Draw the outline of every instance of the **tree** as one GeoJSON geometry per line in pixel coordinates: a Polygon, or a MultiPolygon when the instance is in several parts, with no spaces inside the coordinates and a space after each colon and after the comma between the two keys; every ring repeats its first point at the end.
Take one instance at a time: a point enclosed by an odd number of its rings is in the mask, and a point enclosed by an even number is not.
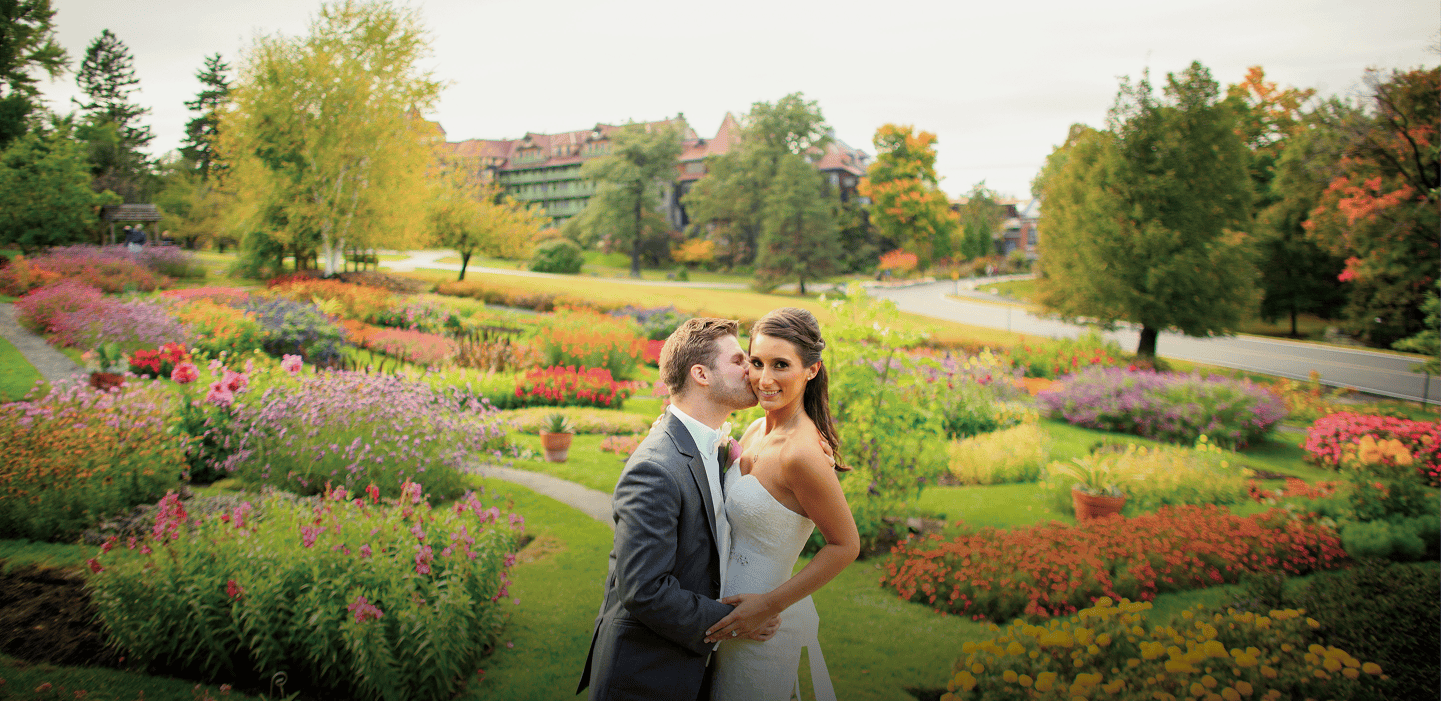
{"type": "Polygon", "coordinates": [[[298,254],[318,249],[326,276],[341,269],[344,251],[382,246],[408,248],[424,236],[426,169],[432,165],[431,141],[440,137],[434,125],[418,115],[436,102],[441,85],[417,67],[429,49],[416,12],[383,2],[344,1],[323,6],[304,38],[261,37],[248,54],[234,93],[233,107],[221,117],[219,154],[232,172],[229,186],[240,198],[232,224],[257,250],[288,246],[298,254]]]}
{"type": "Polygon", "coordinates": [[[1076,125],[1064,145],[1053,152],[1033,186],[1046,202],[1040,223],[1042,268],[1037,297],[1045,307],[1067,319],[1092,318],[1109,327],[1124,319],[1142,326],[1137,355],[1154,358],[1159,330],[1173,327],[1190,336],[1210,336],[1234,329],[1255,304],[1255,274],[1244,229],[1249,219],[1249,179],[1245,146],[1236,132],[1234,108],[1219,100],[1219,88],[1204,67],[1195,62],[1180,75],[1169,74],[1162,102],[1155,99],[1148,78],[1134,84],[1124,79],[1104,132],[1076,125]]]}
{"type": "Polygon", "coordinates": [[[940,190],[934,166],[937,155],[933,145],[936,141],[935,135],[925,131],[915,134],[913,126],[887,124],[877,129],[873,142],[879,153],[859,185],[858,193],[871,199],[871,222],[882,235],[895,240],[917,254],[923,269],[935,261],[950,258],[954,252],[953,239],[959,228],[959,217],[951,211],[945,194],[940,190]]]}
{"type": "Polygon", "coordinates": [[[770,286],[781,279],[792,278],[797,279],[801,295],[806,293],[805,282],[834,271],[834,263],[839,254],[839,241],[831,204],[824,191],[823,177],[802,155],[790,154],[780,160],[776,176],[767,195],[762,215],[762,231],[756,263],[758,280],[762,286],[770,286]]]}
{"type": "Polygon", "coordinates": [[[1323,112],[1326,128],[1334,131],[1340,143],[1331,179],[1304,224],[1312,239],[1332,255],[1345,258],[1345,268],[1338,278],[1350,289],[1346,315],[1367,340],[1383,347],[1423,329],[1422,300],[1439,274],[1441,202],[1438,198],[1441,176],[1438,170],[1438,133],[1441,129],[1441,109],[1435,97],[1441,90],[1441,67],[1384,74],[1370,71],[1366,79],[1373,92],[1362,109],[1323,112]]]}
{"type": "Polygon", "coordinates": [[[203,87],[194,100],[184,103],[187,109],[198,114],[186,124],[186,134],[180,148],[181,154],[195,166],[203,180],[208,180],[216,166],[214,150],[221,109],[228,103],[231,88],[227,74],[231,67],[222,61],[221,55],[217,53],[204,59],[204,66],[195,74],[203,87]]]}
{"type": "Polygon", "coordinates": [[[1425,362],[1417,366],[1413,366],[1413,371],[1434,374],[1441,374],[1441,293],[1441,280],[1438,280],[1433,290],[1428,291],[1420,308],[1424,316],[1423,328],[1416,335],[1399,340],[1392,345],[1395,349],[1423,354],[1427,358],[1425,362]]]}
{"type": "Polygon", "coordinates": [[[998,201],[998,195],[986,187],[983,181],[976,184],[966,196],[966,202],[960,206],[958,214],[961,233],[958,253],[961,258],[968,260],[990,255],[995,252],[995,238],[1005,219],[1005,209],[998,201]]]}
{"type": "Polygon", "coordinates": [[[708,172],[682,199],[696,230],[717,239],[724,254],[732,266],[751,263],[757,254],[766,197],[784,155],[822,155],[831,141],[830,131],[816,101],[805,101],[802,92],[787,95],[774,103],[756,102],[743,120],[739,145],[722,155],[708,159],[708,172]]]}
{"type": "Polygon", "coordinates": [[[54,13],[49,0],[7,0],[0,3],[0,150],[28,130],[27,121],[37,107],[38,90],[33,70],[43,70],[53,79],[66,69],[67,54],[55,39],[53,20],[54,13]]]}
{"type": "Polygon", "coordinates": [[[520,259],[527,257],[537,236],[550,220],[538,206],[527,204],[505,195],[494,187],[481,184],[458,168],[450,168],[440,175],[432,201],[429,216],[433,234],[438,242],[457,251],[463,260],[458,279],[463,281],[469,261],[476,252],[501,258],[520,259]]]}
{"type": "Polygon", "coordinates": [[[187,249],[194,249],[211,241],[216,242],[223,253],[225,242],[220,235],[224,228],[224,213],[234,200],[231,194],[218,187],[214,179],[207,179],[194,166],[190,159],[181,156],[162,159],[158,166],[161,185],[153,200],[162,212],[167,232],[187,249]]]}
{"type": "Polygon", "coordinates": [[[0,155],[0,245],[18,247],[27,254],[41,248],[85,241],[96,226],[99,206],[120,200],[112,193],[97,193],[91,190],[82,146],[72,136],[69,122],[60,121],[52,129],[36,128],[16,139],[0,155]]]}
{"type": "Polygon", "coordinates": [[[650,125],[631,123],[611,134],[612,150],[605,156],[588,161],[582,166],[581,176],[595,182],[598,188],[574,224],[591,238],[608,237],[611,245],[619,247],[629,246],[631,250],[631,277],[639,278],[641,257],[645,242],[670,232],[669,222],[659,213],[661,192],[671,184],[682,148],[679,130],[670,125],[650,125]]]}
{"type": "Polygon", "coordinates": [[[77,73],[77,83],[87,98],[79,104],[82,116],[76,135],[88,144],[93,179],[91,187],[97,191],[110,190],[120,194],[127,203],[148,200],[150,168],[148,158],[139,150],[154,140],[150,128],[138,121],[150,111],[131,102],[129,97],[137,88],[138,82],[129,50],[122,41],[107,29],[89,45],[77,73]]]}

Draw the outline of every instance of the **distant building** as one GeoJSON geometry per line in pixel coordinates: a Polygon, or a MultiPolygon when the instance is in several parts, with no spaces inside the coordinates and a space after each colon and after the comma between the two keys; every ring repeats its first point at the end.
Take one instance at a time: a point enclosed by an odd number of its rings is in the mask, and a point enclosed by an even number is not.
{"type": "MultiPolygon", "coordinates": [[[[1012,198],[1000,198],[995,201],[1003,207],[1003,218],[1000,228],[993,236],[994,251],[1001,255],[1009,255],[1012,251],[1021,250],[1031,259],[1037,259],[1038,232],[1037,227],[1041,204],[1039,199],[1024,200],[1012,198]]],[[[968,202],[968,198],[961,197],[950,200],[951,210],[957,211],[968,202]]]]}
{"type": "MultiPolygon", "coordinates": [[[[519,200],[540,204],[557,226],[582,211],[595,191],[595,184],[582,178],[579,172],[584,161],[609,154],[610,136],[622,126],[598,123],[590,129],[556,134],[528,133],[520,139],[508,140],[474,139],[447,143],[453,156],[468,162],[483,182],[494,182],[519,200]]],[[[663,212],[672,226],[680,230],[690,223],[679,200],[706,172],[705,157],[723,155],[740,142],[740,125],[732,114],[727,112],[713,139],[700,138],[689,126],[682,113],[671,119],[641,124],[648,130],[670,125],[678,127],[682,136],[682,150],[675,179],[663,192],[663,212]]],[[[869,155],[837,139],[815,163],[844,200],[855,197],[855,189],[869,162],[869,155]]]]}

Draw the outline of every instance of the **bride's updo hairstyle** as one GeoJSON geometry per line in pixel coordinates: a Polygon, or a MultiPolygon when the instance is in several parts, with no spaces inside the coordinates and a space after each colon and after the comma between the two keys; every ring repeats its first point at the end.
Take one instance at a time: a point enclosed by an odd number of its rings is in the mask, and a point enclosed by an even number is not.
{"type": "MultiPolygon", "coordinates": [[[[750,339],[762,335],[787,341],[794,347],[803,365],[808,367],[822,361],[822,351],[826,348],[818,322],[811,312],[797,308],[779,308],[768,313],[753,325],[750,331],[750,339]]],[[[803,397],[803,408],[823,438],[832,448],[838,459],[840,452],[840,440],[829,408],[828,381],[827,367],[822,362],[815,377],[807,382],[803,397]]],[[[837,461],[836,466],[837,471],[849,471],[837,461]]]]}

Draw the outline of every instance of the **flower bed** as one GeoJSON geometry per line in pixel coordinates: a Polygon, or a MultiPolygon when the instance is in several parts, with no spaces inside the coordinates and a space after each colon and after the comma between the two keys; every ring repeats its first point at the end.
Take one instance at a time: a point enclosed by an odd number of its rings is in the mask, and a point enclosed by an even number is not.
{"type": "Polygon", "coordinates": [[[394,302],[392,293],[382,288],[345,283],[338,280],[328,280],[298,275],[292,275],[272,279],[267,282],[267,293],[298,302],[317,302],[326,307],[328,312],[339,314],[347,318],[362,320],[378,315],[390,309],[394,302]]]}
{"type": "MultiPolygon", "coordinates": [[[[1430,486],[1441,486],[1441,422],[1429,422],[1343,412],[1329,415],[1317,420],[1309,429],[1304,447],[1309,461],[1334,469],[1340,469],[1348,448],[1353,448],[1366,436],[1383,440],[1398,440],[1409,452],[1416,471],[1423,481],[1430,486]]],[[[1387,468],[1397,467],[1395,455],[1380,455],[1381,461],[1387,468]]]]}
{"type": "Polygon", "coordinates": [[[276,498],[254,507],[248,502],[213,519],[192,519],[174,495],[164,499],[151,536],[122,548],[113,538],[90,563],[89,589],[110,637],[136,665],[263,684],[276,672],[287,672],[293,688],[357,699],[450,699],[461,688],[504,623],[508,569],[524,520],[469,493],[451,508],[432,511],[415,484],[399,485],[399,503],[377,504],[377,487],[353,496],[344,489],[326,490],[317,502],[293,504],[276,498]]]}
{"type": "Polygon", "coordinates": [[[267,333],[263,345],[266,352],[276,357],[292,354],[300,355],[312,363],[326,364],[338,360],[344,343],[345,333],[341,326],[314,304],[282,299],[265,300],[252,298],[244,306],[244,311],[253,314],[267,333]]]}
{"type": "Polygon", "coordinates": [[[1133,434],[1162,441],[1192,444],[1203,434],[1224,447],[1239,448],[1263,439],[1285,415],[1284,405],[1275,395],[1249,382],[1196,374],[1137,372],[1116,368],[1097,368],[1068,377],[1060,388],[1040,393],[1038,399],[1046,412],[1082,427],[1133,434]]]}
{"type": "Polygon", "coordinates": [[[293,379],[277,381],[257,399],[235,404],[234,414],[235,452],[221,466],[225,471],[241,475],[247,482],[269,484],[303,494],[317,494],[327,482],[357,490],[367,483],[381,484],[389,497],[403,480],[423,483],[429,493],[440,499],[456,497],[465,488],[460,472],[475,457],[490,454],[498,460],[506,443],[504,426],[494,418],[495,410],[481,400],[469,398],[460,406],[448,395],[424,383],[397,376],[332,371],[318,374],[297,374],[293,379]]]}
{"type": "Polygon", "coordinates": [[[644,359],[646,345],[635,324],[627,317],[615,317],[582,310],[562,309],[544,323],[535,338],[534,343],[543,364],[549,366],[570,366],[605,369],[618,380],[632,379],[636,366],[644,359]]]}
{"type": "Polygon", "coordinates": [[[63,277],[59,274],[31,264],[24,256],[18,255],[6,265],[0,267],[0,294],[19,297],[35,289],[60,281],[63,277]]]}
{"type": "Polygon", "coordinates": [[[57,386],[43,399],[0,404],[0,496],[0,537],[60,540],[71,538],[99,519],[155,499],[176,482],[185,466],[186,437],[170,434],[170,396],[159,388],[134,383],[122,390],[96,391],[78,380],[74,384],[57,386]]]}
{"type": "MultiPolygon", "coordinates": [[[[1076,460],[1085,471],[1099,471],[1107,475],[1127,498],[1123,513],[1129,515],[1144,513],[1165,505],[1239,504],[1245,502],[1249,494],[1248,478],[1255,474],[1230,462],[1235,456],[1213,445],[1203,435],[1195,449],[1167,446],[1116,446],[1076,460]]],[[[1073,513],[1071,490],[1076,481],[1065,475],[1058,464],[1048,466],[1045,487],[1051,492],[1053,508],[1064,513],[1073,513]]]]}
{"type": "Polygon", "coordinates": [[[125,291],[152,291],[169,286],[171,279],[146,266],[149,258],[134,256],[123,246],[103,247],[77,245],[50,249],[44,253],[28,259],[29,265],[52,272],[67,280],[82,282],[99,288],[108,293],[117,293],[125,291]]]}
{"type": "Polygon", "coordinates": [[[392,356],[408,362],[427,367],[442,365],[453,359],[457,351],[457,344],[448,338],[434,334],[393,328],[370,327],[362,344],[366,348],[392,356]]]}
{"type": "Polygon", "coordinates": [[[477,299],[489,304],[518,308],[530,309],[541,312],[549,312],[561,308],[595,308],[599,306],[595,301],[560,293],[522,290],[478,279],[471,280],[443,282],[436,286],[437,294],[477,299]]]}
{"type": "Polygon", "coordinates": [[[1005,353],[1017,369],[1027,377],[1055,379],[1095,367],[1112,368],[1125,365],[1121,348],[1114,342],[1104,340],[1098,333],[1092,332],[1073,339],[1046,339],[1038,341],[1028,341],[1023,337],[1018,345],[1012,347],[1005,353]]]}
{"type": "Polygon", "coordinates": [[[1237,581],[1242,573],[1276,571],[1297,574],[1338,566],[1346,557],[1335,534],[1324,527],[1295,521],[1279,510],[1248,517],[1237,516],[1215,506],[1179,506],[1132,518],[1104,518],[1072,527],[1057,522],[1007,531],[983,528],[948,541],[932,536],[897,545],[880,582],[908,601],[920,602],[950,613],[1002,622],[1018,616],[1041,618],[1072,613],[1104,596],[1150,601],[1158,593],[1199,588],[1237,581]]]}
{"type": "Polygon", "coordinates": [[[118,300],[105,297],[103,291],[92,285],[71,280],[64,280],[33,290],[14,303],[18,322],[36,333],[50,333],[57,317],[61,314],[83,312],[90,309],[107,310],[119,304],[118,300]]]}
{"type": "Polygon", "coordinates": [[[1375,662],[1362,662],[1342,649],[1318,645],[1317,622],[1298,609],[1271,610],[1268,614],[1198,609],[1184,611],[1181,622],[1168,626],[1146,626],[1149,603],[1102,599],[1068,619],[1040,627],[1017,621],[994,638],[978,643],[964,642],[944,701],[1099,698],[1166,699],[1220,699],[1367,698],[1384,671],[1375,662]]]}
{"type": "Polygon", "coordinates": [[[1049,436],[1036,425],[1031,423],[951,442],[949,450],[949,469],[951,477],[961,484],[992,484],[1035,481],[1041,474],[1047,459],[1049,436]]]}
{"type": "Polygon", "coordinates": [[[163,291],[162,296],[182,301],[191,301],[199,299],[205,299],[217,304],[236,307],[243,306],[249,297],[250,291],[242,288],[205,286],[205,287],[172,289],[163,291]]]}
{"type": "Polygon", "coordinates": [[[609,371],[603,368],[549,367],[529,370],[518,381],[515,387],[516,407],[543,406],[588,406],[619,409],[632,392],[629,385],[615,380],[609,371]]]}
{"type": "Polygon", "coordinates": [[[73,311],[58,313],[53,317],[49,329],[55,335],[51,342],[59,346],[89,349],[105,344],[114,344],[123,351],[157,346],[169,342],[189,343],[193,336],[190,327],[170,313],[165,304],[141,298],[137,298],[122,302],[113,298],[105,298],[102,303],[73,311]]]}
{"type": "MultiPolygon", "coordinates": [[[[194,297],[172,309],[172,313],[177,320],[190,328],[193,333],[193,345],[209,355],[250,353],[264,348],[266,332],[253,313],[239,310],[214,300],[226,298],[221,294],[194,297]]],[[[242,303],[245,297],[240,297],[242,303]]]]}
{"type": "Polygon", "coordinates": [[[596,409],[574,408],[533,407],[502,412],[497,418],[512,423],[522,432],[535,434],[539,433],[547,416],[556,413],[563,413],[574,427],[574,432],[578,434],[627,434],[648,432],[654,418],[635,414],[596,409]]]}

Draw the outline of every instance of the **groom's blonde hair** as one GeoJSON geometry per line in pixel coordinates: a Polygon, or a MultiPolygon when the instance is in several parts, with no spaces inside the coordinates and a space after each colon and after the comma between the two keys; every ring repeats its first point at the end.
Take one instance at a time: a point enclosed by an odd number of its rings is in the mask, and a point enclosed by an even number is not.
{"type": "Polygon", "coordinates": [[[698,364],[714,370],[717,351],[716,341],[723,336],[738,336],[738,324],[737,320],[696,317],[688,320],[667,338],[659,357],[660,378],[667,386],[672,395],[679,395],[684,393],[690,368],[698,364]]]}

